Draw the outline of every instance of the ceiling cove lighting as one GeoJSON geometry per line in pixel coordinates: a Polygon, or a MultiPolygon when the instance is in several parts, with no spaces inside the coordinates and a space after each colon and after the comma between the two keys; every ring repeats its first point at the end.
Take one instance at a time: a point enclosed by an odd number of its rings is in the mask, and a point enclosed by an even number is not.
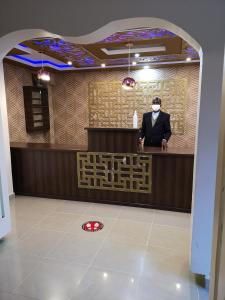
{"type": "MultiPolygon", "coordinates": [[[[42,61],[42,65],[40,70],[38,71],[37,76],[39,80],[46,81],[50,81],[50,73],[48,71],[44,70],[43,62],[43,58],[42,61]]],[[[42,55],[43,57],[43,52],[42,55]]]]}
{"type": "MultiPolygon", "coordinates": [[[[12,55],[10,56],[20,60],[27,62],[34,65],[40,65],[42,62],[41,60],[35,60],[30,58],[24,57],[20,55],[12,55]]],[[[43,63],[44,65],[49,64],[47,65],[51,65],[55,67],[63,69],[65,68],[69,68],[70,66],[67,64],[58,64],[53,62],[49,60],[43,60],[43,63]]]]}
{"type": "Polygon", "coordinates": [[[131,53],[130,49],[132,45],[133,47],[133,44],[129,43],[128,42],[127,47],[129,47],[128,64],[128,76],[125,78],[124,79],[122,83],[122,88],[128,91],[129,91],[133,90],[136,84],[135,80],[131,77],[130,70],[131,61],[130,56],[130,51],[131,53]]]}

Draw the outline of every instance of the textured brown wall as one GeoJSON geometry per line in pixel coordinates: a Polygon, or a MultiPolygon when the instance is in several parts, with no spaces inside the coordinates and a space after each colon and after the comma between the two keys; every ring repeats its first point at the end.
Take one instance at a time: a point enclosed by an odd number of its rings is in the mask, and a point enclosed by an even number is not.
{"type": "MultiPolygon", "coordinates": [[[[99,71],[76,73],[67,73],[63,75],[59,74],[55,75],[55,84],[53,90],[54,118],[55,128],[55,141],[58,143],[71,143],[79,145],[86,145],[87,141],[86,133],[84,127],[88,126],[88,88],[89,82],[100,81],[114,81],[121,80],[127,75],[127,71],[114,71],[101,70],[99,71]]],[[[170,145],[177,147],[194,147],[197,115],[197,104],[198,94],[199,66],[188,66],[186,67],[174,67],[157,69],[150,71],[149,80],[160,80],[186,78],[188,82],[186,107],[185,112],[185,124],[184,135],[173,135],[170,140],[170,145]]],[[[138,80],[143,80],[143,74],[142,70],[138,70],[131,73],[138,80]]],[[[146,107],[147,112],[150,108],[146,107]]]]}
{"type": "Polygon", "coordinates": [[[53,121],[52,100],[52,90],[50,86],[49,88],[50,123],[51,129],[48,133],[36,133],[28,134],[26,131],[25,118],[24,105],[23,90],[23,86],[29,85],[28,86],[32,85],[32,79],[31,75],[32,73],[29,69],[21,67],[6,63],[4,63],[4,70],[6,90],[7,105],[9,126],[10,141],[13,142],[46,142],[46,143],[54,141],[54,125],[53,121]]]}
{"type": "MultiPolygon", "coordinates": [[[[21,67],[6,64],[4,65],[5,73],[7,104],[9,120],[10,141],[37,142],[50,142],[83,145],[87,145],[87,136],[84,127],[88,126],[88,82],[112,80],[111,81],[121,80],[127,75],[126,71],[113,70],[113,71],[104,70],[87,72],[56,74],[52,75],[51,85],[49,87],[49,93],[51,128],[50,132],[46,134],[26,134],[24,111],[22,85],[31,85],[31,71],[21,67]]],[[[160,80],[180,78],[187,78],[188,82],[187,100],[185,118],[185,131],[184,135],[174,135],[170,140],[170,146],[187,147],[193,147],[195,142],[195,137],[197,110],[199,66],[188,66],[186,67],[176,67],[156,69],[150,72],[149,80],[160,80]]],[[[142,75],[142,70],[138,70],[131,74],[138,80],[143,80],[142,75]]],[[[146,107],[146,112],[151,108],[146,107]]]]}

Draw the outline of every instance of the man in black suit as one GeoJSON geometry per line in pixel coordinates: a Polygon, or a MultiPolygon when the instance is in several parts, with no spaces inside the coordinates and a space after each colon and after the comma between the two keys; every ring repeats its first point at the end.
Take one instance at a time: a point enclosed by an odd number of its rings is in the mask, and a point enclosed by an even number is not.
{"type": "Polygon", "coordinates": [[[159,147],[167,148],[167,143],[171,135],[170,116],[170,115],[160,110],[161,106],[161,99],[157,97],[153,99],[152,104],[152,112],[145,113],[143,116],[142,127],[140,131],[140,141],[141,143],[144,138],[144,146],[159,147]]]}

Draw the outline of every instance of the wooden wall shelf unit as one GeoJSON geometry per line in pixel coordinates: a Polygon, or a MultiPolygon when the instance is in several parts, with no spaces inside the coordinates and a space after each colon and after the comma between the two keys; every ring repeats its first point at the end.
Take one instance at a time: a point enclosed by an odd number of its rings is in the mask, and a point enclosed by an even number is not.
{"type": "Polygon", "coordinates": [[[24,99],[25,116],[26,126],[26,131],[29,133],[37,131],[48,131],[50,128],[49,111],[48,96],[48,92],[47,88],[43,88],[30,86],[25,86],[23,87],[24,99]]]}

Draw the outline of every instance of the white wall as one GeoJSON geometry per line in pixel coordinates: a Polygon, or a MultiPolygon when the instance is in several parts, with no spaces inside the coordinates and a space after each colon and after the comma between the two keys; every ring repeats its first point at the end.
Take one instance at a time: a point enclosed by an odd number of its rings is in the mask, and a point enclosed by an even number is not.
{"type": "Polygon", "coordinates": [[[4,89],[5,85],[3,72],[3,64],[4,63],[0,62],[0,74],[1,78],[0,83],[2,86],[3,92],[2,90],[0,102],[0,107],[1,115],[0,113],[2,124],[2,128],[3,128],[2,132],[3,138],[3,145],[5,149],[5,162],[7,169],[8,191],[9,195],[13,195],[14,194],[12,181],[11,168],[11,163],[10,152],[8,151],[9,145],[9,135],[8,122],[7,107],[5,90],[4,89]]]}
{"type": "MultiPolygon", "coordinates": [[[[71,36],[72,41],[92,42],[108,35],[116,31],[143,26],[158,26],[166,28],[180,35],[199,50],[201,45],[203,53],[202,70],[202,87],[199,120],[199,131],[195,169],[195,180],[193,212],[193,236],[191,266],[194,272],[210,275],[210,263],[212,243],[212,229],[216,182],[216,166],[218,149],[219,127],[219,115],[221,98],[222,70],[225,35],[225,2],[221,0],[188,0],[140,0],[135,2],[127,0],[121,1],[100,1],[68,0],[62,5],[61,0],[49,0],[44,2],[44,7],[38,2],[23,0],[13,3],[8,0],[0,10],[0,37],[13,31],[28,28],[43,28],[51,32],[71,36]],[[110,22],[112,23],[95,33],[92,37],[72,38],[90,33],[110,22]],[[146,16],[146,18],[124,20],[120,22],[111,22],[115,20],[146,16]],[[170,22],[150,19],[150,15],[170,22]]],[[[0,54],[5,52],[5,45],[11,46],[27,36],[21,33],[16,33],[0,40],[0,54]]]]}
{"type": "Polygon", "coordinates": [[[216,192],[217,158],[219,138],[220,120],[221,99],[223,72],[223,63],[224,57],[223,53],[214,52],[209,55],[205,54],[202,59],[200,80],[202,81],[201,86],[201,100],[199,110],[198,136],[196,154],[194,189],[193,190],[193,206],[192,221],[193,225],[192,238],[192,246],[191,265],[193,273],[199,273],[199,270],[208,277],[210,277],[210,270],[212,247],[213,231],[214,203],[216,192]]]}
{"type": "Polygon", "coordinates": [[[10,219],[8,195],[9,191],[9,182],[11,185],[11,175],[10,154],[8,150],[9,144],[9,139],[8,135],[7,128],[2,128],[5,121],[5,117],[7,120],[7,112],[4,108],[6,105],[6,101],[4,91],[5,91],[4,86],[3,67],[3,63],[0,62],[0,119],[0,180],[1,188],[0,190],[2,195],[0,195],[3,199],[3,206],[5,217],[3,218],[0,217],[0,238],[1,238],[10,231],[11,224],[10,219]]]}

